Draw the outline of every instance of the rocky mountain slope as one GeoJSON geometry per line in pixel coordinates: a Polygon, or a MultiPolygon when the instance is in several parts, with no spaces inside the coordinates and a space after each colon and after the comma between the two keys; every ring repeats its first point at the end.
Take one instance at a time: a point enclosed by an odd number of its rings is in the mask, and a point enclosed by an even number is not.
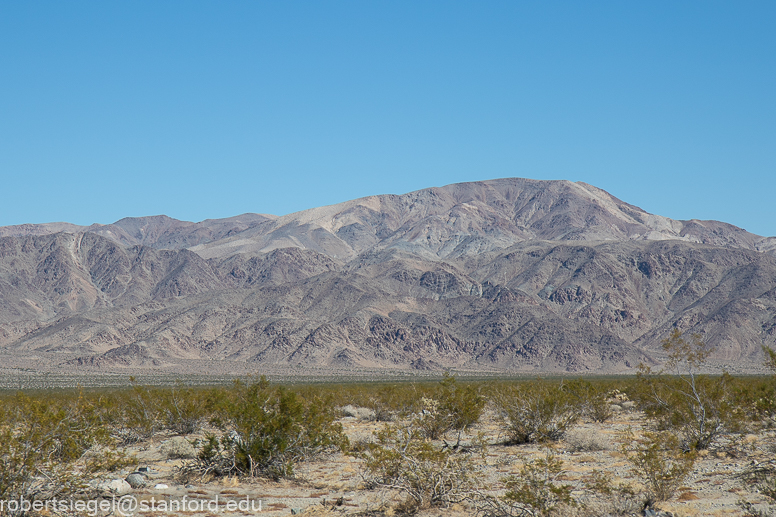
{"type": "Polygon", "coordinates": [[[177,220],[163,215],[144,217],[129,217],[107,225],[94,224],[90,226],[80,226],[69,223],[26,224],[13,226],[0,227],[0,237],[17,236],[47,235],[60,232],[77,233],[87,232],[103,236],[125,246],[143,245],[159,249],[180,249],[225,238],[268,221],[275,220],[276,216],[257,214],[245,214],[223,219],[210,219],[197,223],[177,220]]]}
{"type": "Polygon", "coordinates": [[[760,345],[776,346],[776,239],[760,237],[725,223],[710,221],[677,221],[647,213],[585,183],[505,179],[428,189],[399,196],[374,196],[279,217],[248,214],[227,219],[188,223],[163,216],[123,219],[111,225],[82,227],[58,223],[0,228],[0,354],[36,365],[64,365],[75,370],[138,368],[208,369],[220,364],[242,364],[249,368],[295,367],[504,370],[530,371],[619,372],[661,360],[659,343],[673,327],[700,333],[718,348],[713,360],[731,370],[744,370],[762,362],[760,345]]]}

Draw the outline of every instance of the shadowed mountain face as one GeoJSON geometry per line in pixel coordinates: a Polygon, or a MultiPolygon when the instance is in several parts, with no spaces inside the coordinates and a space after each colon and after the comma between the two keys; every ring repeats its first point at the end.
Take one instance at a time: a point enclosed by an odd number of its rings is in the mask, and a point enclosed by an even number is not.
{"type": "Polygon", "coordinates": [[[674,327],[701,334],[717,348],[715,362],[733,370],[744,370],[762,362],[761,345],[776,346],[776,261],[774,239],[760,237],[725,223],[710,221],[676,221],[647,213],[587,184],[565,182],[505,179],[422,190],[400,196],[375,196],[279,217],[253,214],[192,224],[162,216],[123,219],[111,225],[82,227],[58,223],[0,228],[0,348],[11,357],[36,359],[38,365],[67,364],[71,369],[188,368],[227,362],[283,367],[324,365],[333,368],[465,369],[526,371],[619,372],[660,359],[660,343],[674,327]]]}

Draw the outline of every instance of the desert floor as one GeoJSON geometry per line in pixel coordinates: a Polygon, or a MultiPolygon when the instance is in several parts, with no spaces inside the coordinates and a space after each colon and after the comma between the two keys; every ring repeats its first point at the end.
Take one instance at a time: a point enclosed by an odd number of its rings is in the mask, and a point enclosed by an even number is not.
{"type": "MultiPolygon", "coordinates": [[[[395,515],[402,500],[402,494],[394,490],[371,490],[365,488],[361,460],[341,453],[330,454],[298,465],[295,479],[275,481],[261,478],[180,478],[179,467],[189,460],[174,457],[191,455],[193,449],[186,443],[203,435],[176,437],[169,435],[156,435],[151,440],[128,447],[127,452],[136,458],[136,468],[148,468],[147,485],[128,494],[139,502],[134,514],[148,517],[166,515],[186,515],[197,516],[262,514],[270,516],[299,514],[308,515],[395,515]],[[260,501],[261,512],[234,506],[247,499],[255,510],[260,501]],[[187,503],[186,511],[173,511],[172,500],[187,503]],[[210,502],[210,507],[200,509],[192,501],[210,502]]],[[[693,471],[670,501],[657,503],[656,507],[675,516],[745,515],[738,503],[742,500],[760,504],[766,499],[739,477],[750,466],[772,460],[776,442],[774,431],[768,430],[760,433],[740,436],[703,452],[693,471]]],[[[600,498],[584,484],[592,470],[602,471],[614,483],[625,482],[638,490],[644,487],[620,449],[618,433],[630,427],[638,433],[644,426],[643,414],[626,408],[616,412],[613,418],[605,423],[580,422],[564,439],[551,445],[554,452],[563,462],[564,471],[556,482],[573,486],[573,497],[588,507],[588,511],[574,510],[578,515],[605,515],[600,498]]],[[[485,455],[473,454],[484,492],[497,495],[504,492],[503,477],[517,473],[525,462],[544,455],[547,448],[537,445],[504,445],[499,420],[489,410],[470,434],[482,433],[488,444],[485,455]]],[[[352,443],[373,438],[373,432],[387,424],[347,416],[339,419],[352,443]]],[[[477,508],[470,502],[464,501],[444,507],[421,509],[420,517],[477,515],[477,508]]],[[[124,477],[135,469],[103,474],[96,482],[124,477]]]]}

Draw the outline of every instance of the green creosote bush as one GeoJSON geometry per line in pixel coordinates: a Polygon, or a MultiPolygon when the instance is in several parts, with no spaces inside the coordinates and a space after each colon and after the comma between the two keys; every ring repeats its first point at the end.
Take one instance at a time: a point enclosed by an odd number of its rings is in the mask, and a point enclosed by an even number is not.
{"type": "MultiPolygon", "coordinates": [[[[746,517],[771,517],[776,516],[776,465],[772,462],[763,462],[749,466],[740,476],[750,490],[754,487],[755,491],[766,498],[765,503],[757,505],[742,499],[739,503],[746,517]]],[[[766,393],[765,397],[768,401],[765,404],[759,396],[757,400],[760,404],[760,409],[764,412],[773,413],[773,379],[773,375],[769,383],[760,383],[754,387],[762,393],[766,393]]],[[[764,365],[773,371],[776,371],[776,351],[764,346],[762,348],[765,355],[764,365]]]]}
{"type": "Polygon", "coordinates": [[[466,498],[476,486],[476,470],[469,450],[463,451],[437,446],[426,437],[416,419],[403,426],[389,424],[375,434],[375,442],[363,443],[352,454],[364,461],[364,478],[367,486],[371,488],[383,488],[399,490],[406,498],[404,506],[407,511],[460,501],[466,498]]]}
{"type": "Polygon", "coordinates": [[[714,377],[697,373],[705,364],[713,348],[702,341],[697,333],[687,340],[678,329],[674,329],[669,337],[661,345],[669,355],[664,371],[655,373],[643,365],[638,375],[641,385],[634,395],[647,417],[655,422],[659,430],[670,430],[679,433],[682,448],[687,451],[707,449],[721,434],[740,431],[747,420],[747,415],[737,402],[733,392],[733,378],[727,374],[714,377]],[[668,370],[674,375],[666,375],[668,370]]]}
{"type": "Polygon", "coordinates": [[[417,410],[420,399],[430,393],[429,388],[412,383],[401,383],[387,385],[383,383],[351,383],[340,385],[309,386],[295,389],[301,395],[306,396],[313,393],[330,395],[337,405],[341,407],[348,405],[370,409],[374,414],[374,420],[381,422],[389,422],[408,415],[417,410]]]}
{"type": "Polygon", "coordinates": [[[559,478],[564,473],[562,460],[556,457],[551,449],[547,447],[544,456],[527,463],[521,468],[519,476],[508,476],[502,480],[507,490],[505,494],[499,498],[488,496],[482,499],[478,504],[480,513],[488,517],[548,517],[569,515],[572,510],[577,504],[571,496],[573,486],[557,483],[559,478]]]}
{"type": "Polygon", "coordinates": [[[644,515],[643,511],[653,506],[654,500],[648,495],[636,492],[630,484],[620,482],[614,485],[607,474],[597,470],[593,470],[583,478],[585,487],[593,496],[588,495],[584,501],[580,517],[598,517],[602,516],[613,517],[629,517],[635,515],[644,515]]]}
{"type": "Polygon", "coordinates": [[[166,388],[139,385],[134,378],[130,376],[131,388],[128,392],[115,393],[103,400],[103,409],[106,415],[106,422],[111,428],[114,435],[121,444],[130,445],[147,439],[161,431],[167,430],[180,435],[192,434],[198,432],[213,413],[213,409],[224,392],[223,388],[204,389],[185,386],[181,381],[176,382],[175,386],[166,388]]]}
{"type": "Polygon", "coordinates": [[[646,431],[639,439],[629,429],[621,434],[622,445],[621,450],[631,464],[633,472],[643,481],[651,498],[657,501],[667,501],[674,495],[677,489],[692,472],[697,456],[697,451],[683,451],[681,441],[674,433],[667,431],[652,432],[646,431]]]}
{"type": "Polygon", "coordinates": [[[70,494],[84,486],[89,463],[93,464],[112,459],[101,455],[100,449],[111,444],[110,434],[100,425],[99,411],[93,401],[80,394],[72,398],[55,397],[45,400],[20,393],[4,400],[0,412],[0,458],[2,462],[0,469],[0,500],[5,501],[25,499],[30,501],[39,500],[70,494]],[[84,457],[91,448],[91,457],[88,462],[84,457]]]}
{"type": "Polygon", "coordinates": [[[585,379],[576,379],[565,383],[564,387],[573,398],[575,398],[582,414],[594,422],[602,423],[610,419],[613,414],[609,400],[609,393],[608,386],[601,382],[594,383],[585,379]]]}
{"type": "Polygon", "coordinates": [[[117,393],[103,400],[104,409],[113,434],[121,445],[131,445],[150,438],[153,434],[163,429],[162,418],[158,400],[149,388],[136,383],[134,378],[130,376],[131,388],[128,392],[117,393]]]}
{"type": "Polygon", "coordinates": [[[186,464],[181,470],[184,477],[193,474],[223,476],[227,475],[266,476],[272,478],[293,477],[295,464],[326,451],[347,447],[347,437],[343,434],[341,425],[335,423],[335,410],[331,401],[319,399],[306,399],[283,387],[273,386],[263,377],[249,386],[237,381],[221,404],[219,412],[213,420],[213,424],[223,432],[222,436],[207,435],[195,461],[186,464]]]}
{"type": "Polygon", "coordinates": [[[397,391],[395,387],[384,387],[377,393],[368,399],[363,405],[373,411],[375,420],[379,422],[385,422],[392,421],[396,414],[400,410],[396,402],[396,398],[397,391]]]}
{"type": "Polygon", "coordinates": [[[766,357],[763,364],[767,367],[773,371],[776,371],[776,351],[766,346],[762,346],[762,349],[766,357]]]}
{"type": "Polygon", "coordinates": [[[186,435],[195,433],[199,431],[210,415],[214,396],[217,397],[218,390],[207,391],[184,386],[180,381],[174,387],[162,390],[155,390],[159,401],[159,407],[163,427],[179,435],[186,435]]]}
{"type": "Polygon", "coordinates": [[[556,441],[562,438],[564,434],[576,424],[580,415],[579,404],[560,384],[539,380],[532,382],[525,382],[501,388],[493,397],[493,401],[499,414],[508,443],[517,444],[536,442],[556,441]]]}
{"type": "Polygon", "coordinates": [[[375,420],[379,422],[390,422],[400,417],[408,415],[417,409],[423,394],[415,384],[408,385],[399,385],[383,386],[378,388],[375,393],[369,393],[363,405],[375,412],[375,420]]]}
{"type": "Polygon", "coordinates": [[[460,445],[461,435],[478,422],[484,409],[486,401],[480,394],[476,386],[469,384],[464,385],[457,383],[455,377],[446,374],[432,392],[431,398],[422,397],[420,415],[416,419],[416,423],[427,438],[434,440],[442,438],[450,431],[457,431],[458,433],[456,445],[460,445]]]}
{"type": "Polygon", "coordinates": [[[766,378],[762,379],[758,382],[748,382],[740,383],[741,390],[746,390],[751,393],[750,397],[745,400],[753,405],[755,414],[762,419],[770,419],[769,425],[774,426],[773,418],[776,413],[776,374],[776,351],[766,346],[761,346],[765,356],[764,366],[771,370],[772,374],[766,378]]]}

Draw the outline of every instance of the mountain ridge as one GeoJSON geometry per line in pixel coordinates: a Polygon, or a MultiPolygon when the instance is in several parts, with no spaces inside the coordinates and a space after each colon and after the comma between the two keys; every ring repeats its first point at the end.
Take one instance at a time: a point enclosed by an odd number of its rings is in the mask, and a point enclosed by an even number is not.
{"type": "Polygon", "coordinates": [[[381,226],[373,232],[379,241],[388,230],[396,231],[409,222],[413,206],[420,201],[424,209],[418,219],[443,216],[454,220],[466,209],[488,209],[489,215],[505,223],[509,234],[513,234],[510,244],[523,240],[659,240],[672,239],[776,253],[776,237],[759,236],[727,223],[711,220],[676,220],[647,212],[587,183],[564,180],[531,180],[519,178],[505,178],[427,188],[400,195],[375,195],[280,216],[250,213],[222,219],[207,219],[197,223],[174,219],[167,216],[128,217],[107,225],[80,226],[69,223],[30,224],[0,227],[0,236],[45,235],[62,231],[98,233],[123,245],[143,244],[161,249],[191,248],[206,258],[233,254],[238,250],[249,252],[265,252],[280,247],[307,247],[325,252],[329,249],[307,234],[319,229],[329,233],[328,238],[335,240],[346,256],[350,258],[365,250],[360,246],[353,250],[346,242],[358,240],[345,232],[345,240],[336,235],[352,225],[363,226],[365,213],[390,213],[392,221],[381,221],[381,226]],[[531,217],[543,211],[552,219],[567,216],[570,211],[542,205],[542,196],[550,197],[554,194],[563,203],[589,204],[594,208],[587,215],[591,221],[547,221],[540,217],[531,224],[531,217]],[[522,197],[525,202],[515,214],[496,214],[498,205],[522,197]],[[595,218],[602,216],[619,224],[607,233],[595,218]],[[292,233],[293,227],[309,227],[306,231],[292,233]],[[479,208],[470,202],[480,203],[479,208]]]}
{"type": "Polygon", "coordinates": [[[713,358],[718,367],[748,371],[761,360],[761,346],[776,346],[776,259],[772,237],[761,237],[720,221],[677,221],[646,212],[586,183],[509,178],[436,187],[399,195],[371,196],[279,217],[255,214],[191,223],[162,216],[126,218],[105,226],[76,227],[65,222],[0,228],[0,356],[29,357],[32,364],[62,365],[77,371],[212,367],[216,364],[278,368],[323,366],[334,369],[381,368],[415,370],[458,368],[488,371],[613,373],[631,371],[641,362],[660,363],[660,342],[673,328],[701,334],[718,349],[713,358]]]}

